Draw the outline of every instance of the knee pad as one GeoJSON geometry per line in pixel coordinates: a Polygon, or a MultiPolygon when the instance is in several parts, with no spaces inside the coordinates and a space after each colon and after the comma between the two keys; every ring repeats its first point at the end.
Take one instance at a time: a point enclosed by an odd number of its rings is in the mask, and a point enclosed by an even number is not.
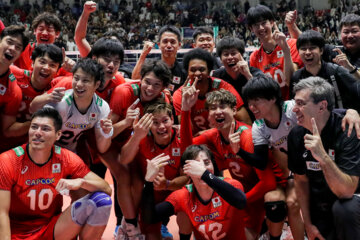
{"type": "Polygon", "coordinates": [[[89,216],[86,223],[92,226],[102,226],[107,224],[109,218],[112,205],[112,201],[110,196],[103,192],[95,192],[90,195],[88,200],[94,207],[92,212],[89,216]]]}
{"type": "Polygon", "coordinates": [[[287,210],[286,203],[283,201],[276,201],[272,202],[265,202],[265,206],[266,216],[271,222],[273,222],[277,223],[282,221],[285,220],[285,219],[287,215],[287,210]]]}
{"type": "Polygon", "coordinates": [[[89,194],[85,196],[72,203],[71,208],[71,215],[73,222],[77,223],[78,225],[83,226],[86,222],[88,218],[93,211],[94,210],[94,206],[93,204],[89,204],[89,198],[90,194],[89,194]]]}

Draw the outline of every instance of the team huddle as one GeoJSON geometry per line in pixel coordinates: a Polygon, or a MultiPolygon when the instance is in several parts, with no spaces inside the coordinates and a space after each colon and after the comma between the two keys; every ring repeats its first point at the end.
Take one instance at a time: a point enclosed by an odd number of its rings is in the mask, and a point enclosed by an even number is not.
{"type": "Polygon", "coordinates": [[[147,58],[155,43],[147,42],[133,70],[124,64],[124,50],[116,32],[108,32],[91,46],[86,39],[87,25],[92,12],[96,11],[96,2],[87,1],[76,26],[75,39],[81,58],[76,62],[67,57],[64,50],[53,44],[60,33],[62,24],[54,14],[45,12],[35,17],[32,27],[37,42],[30,43],[23,26],[12,25],[5,28],[0,34],[0,137],[0,239],[101,239],[114,204],[117,221],[114,235],[116,240],[173,239],[166,226],[171,216],[176,215],[180,239],[235,239],[251,240],[262,239],[281,240],[284,224],[289,225],[293,239],[326,239],[337,240],[360,239],[360,116],[360,15],[350,14],[344,17],[340,24],[343,47],[327,45],[321,33],[311,30],[300,32],[296,25],[297,11],[287,12],[285,21],[291,35],[290,39],[279,30],[271,10],[262,4],[250,8],[247,14],[248,27],[262,43],[259,49],[251,53],[249,63],[244,59],[245,47],[243,40],[233,37],[224,37],[215,45],[212,28],[200,27],[194,31],[194,48],[184,55],[182,62],[177,60],[177,52],[181,45],[181,33],[175,26],[166,25],[159,30],[157,43],[161,52],[161,59],[147,58]],[[111,199],[112,188],[104,179],[107,168],[114,179],[114,203],[111,199]],[[63,210],[63,195],[69,195],[72,201],[69,207],[63,210]],[[223,177],[226,169],[232,177],[223,177]]]}

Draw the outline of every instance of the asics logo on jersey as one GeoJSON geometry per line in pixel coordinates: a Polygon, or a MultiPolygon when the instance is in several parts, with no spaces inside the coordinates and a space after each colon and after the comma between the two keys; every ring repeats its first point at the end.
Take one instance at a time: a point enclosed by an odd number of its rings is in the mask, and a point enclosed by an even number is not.
{"type": "Polygon", "coordinates": [[[42,184],[43,185],[49,185],[55,183],[55,178],[40,178],[38,179],[30,180],[26,180],[25,183],[26,185],[31,186],[42,184]]]}
{"type": "Polygon", "coordinates": [[[66,121],[65,125],[67,128],[76,129],[80,129],[85,130],[91,128],[91,124],[79,124],[67,122],[66,121]]]}
{"type": "Polygon", "coordinates": [[[217,211],[215,212],[214,212],[208,215],[201,216],[197,216],[193,219],[197,222],[205,222],[205,221],[214,219],[218,217],[220,217],[220,213],[217,211]]]}
{"type": "Polygon", "coordinates": [[[302,156],[304,158],[306,158],[308,154],[308,151],[305,151],[302,156]]]}
{"type": "Polygon", "coordinates": [[[21,174],[25,174],[27,172],[28,168],[28,166],[26,166],[21,170],[21,174]]]}
{"type": "Polygon", "coordinates": [[[194,205],[191,210],[193,212],[195,212],[197,208],[197,205],[194,205]]]}

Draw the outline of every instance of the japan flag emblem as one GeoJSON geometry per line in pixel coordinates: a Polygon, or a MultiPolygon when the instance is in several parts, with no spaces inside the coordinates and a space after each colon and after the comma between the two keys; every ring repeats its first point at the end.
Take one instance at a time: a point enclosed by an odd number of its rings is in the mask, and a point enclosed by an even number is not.
{"type": "Polygon", "coordinates": [[[0,95],[4,95],[7,89],[4,85],[0,84],[0,95]]]}
{"type": "Polygon", "coordinates": [[[61,164],[59,163],[55,163],[53,164],[52,165],[52,173],[60,173],[61,171],[61,164]]]}
{"type": "Polygon", "coordinates": [[[172,156],[180,156],[180,148],[173,148],[172,151],[172,156]]]}
{"type": "Polygon", "coordinates": [[[97,118],[97,114],[95,113],[90,113],[89,117],[89,121],[95,121],[97,118]]]}
{"type": "Polygon", "coordinates": [[[328,152],[328,154],[333,161],[335,160],[335,151],[333,149],[329,149],[328,152]]]}
{"type": "Polygon", "coordinates": [[[216,208],[222,205],[221,201],[219,196],[212,199],[212,201],[213,207],[216,208]]]}

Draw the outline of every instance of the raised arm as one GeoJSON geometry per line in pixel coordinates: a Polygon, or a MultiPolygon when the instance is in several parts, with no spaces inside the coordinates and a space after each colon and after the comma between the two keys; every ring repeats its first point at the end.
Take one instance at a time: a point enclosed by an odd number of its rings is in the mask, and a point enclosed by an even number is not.
{"type": "Polygon", "coordinates": [[[12,239],[11,238],[11,233],[10,224],[9,213],[11,197],[11,192],[9,191],[4,190],[0,190],[0,233],[1,239],[8,240],[12,239]]]}
{"type": "Polygon", "coordinates": [[[295,11],[291,11],[287,12],[285,19],[285,23],[289,31],[291,38],[298,39],[298,38],[302,32],[301,32],[296,23],[297,15],[297,10],[293,10],[295,11]]]}
{"type": "Polygon", "coordinates": [[[89,43],[86,39],[86,35],[88,22],[89,17],[92,12],[96,11],[96,3],[92,1],[86,1],[84,5],[83,11],[77,23],[75,30],[75,37],[74,35],[75,42],[79,50],[81,57],[85,57],[90,53],[91,49],[91,47],[89,43]]]}
{"type": "Polygon", "coordinates": [[[147,56],[150,52],[154,45],[154,43],[149,41],[146,41],[145,40],[143,49],[138,61],[137,62],[132,72],[132,74],[131,78],[134,79],[140,79],[141,77],[141,73],[140,75],[141,68],[146,59],[147,56]]]}
{"type": "Polygon", "coordinates": [[[54,103],[59,102],[61,101],[63,97],[65,92],[65,88],[63,87],[57,87],[59,88],[54,88],[52,92],[50,93],[45,93],[41,95],[35,97],[30,104],[29,111],[31,113],[33,113],[40,109],[44,106],[49,103],[54,103]]]}

